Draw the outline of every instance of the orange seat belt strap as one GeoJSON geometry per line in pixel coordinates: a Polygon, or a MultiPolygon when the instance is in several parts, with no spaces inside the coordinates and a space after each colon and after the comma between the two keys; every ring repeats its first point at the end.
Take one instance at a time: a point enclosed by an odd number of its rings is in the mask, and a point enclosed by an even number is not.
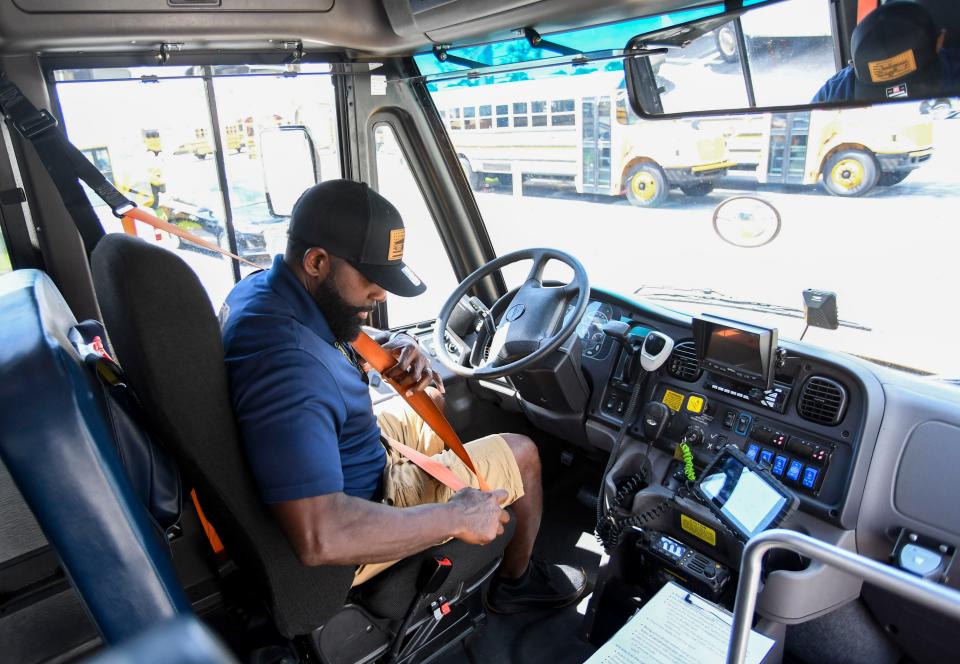
{"type": "Polygon", "coordinates": [[[203,529],[214,553],[218,554],[224,551],[224,547],[219,537],[211,523],[207,520],[198,500],[195,490],[191,489],[190,495],[203,529]]]}
{"type": "Polygon", "coordinates": [[[386,437],[384,439],[390,447],[408,459],[426,473],[455,492],[468,486],[446,466],[434,459],[422,453],[415,449],[386,437]]]}
{"type": "MultiPolygon", "coordinates": [[[[476,477],[481,490],[489,491],[490,487],[480,475],[455,431],[443,414],[430,397],[424,392],[416,392],[407,397],[406,391],[398,387],[397,391],[424,421],[457,456],[476,477]]],[[[363,331],[352,344],[355,350],[376,370],[382,375],[396,363],[396,359],[363,331]]],[[[401,448],[393,447],[416,463],[415,459],[401,448]]],[[[418,463],[417,465],[440,481],[445,482],[418,463]]]]}
{"type": "Polygon", "coordinates": [[[256,269],[262,269],[258,265],[248,260],[229,252],[214,244],[184,230],[175,225],[161,219],[142,208],[138,207],[126,211],[121,219],[125,234],[136,235],[135,225],[132,220],[137,220],[145,223],[155,228],[169,233],[210,250],[238,261],[256,269]]]}

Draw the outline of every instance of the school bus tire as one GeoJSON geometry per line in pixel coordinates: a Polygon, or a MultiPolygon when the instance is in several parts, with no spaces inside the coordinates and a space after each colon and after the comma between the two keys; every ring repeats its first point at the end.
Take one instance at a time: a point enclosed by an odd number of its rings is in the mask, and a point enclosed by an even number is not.
{"type": "Polygon", "coordinates": [[[873,155],[863,149],[851,148],[838,151],[828,158],[822,170],[822,183],[825,190],[832,195],[847,197],[856,197],[864,195],[873,189],[878,183],[880,176],[880,171],[877,163],[873,155]]]}
{"type": "Polygon", "coordinates": [[[669,198],[669,186],[662,170],[659,166],[651,162],[639,162],[630,167],[624,180],[627,199],[632,205],[640,207],[657,207],[661,205],[669,198]]]}
{"type": "Polygon", "coordinates": [[[458,159],[468,182],[472,190],[476,192],[482,190],[484,182],[483,179],[482,174],[474,172],[468,160],[461,155],[458,159]]]}
{"type": "Polygon", "coordinates": [[[717,51],[718,51],[725,62],[732,63],[737,62],[739,58],[739,45],[737,41],[736,32],[731,22],[716,30],[715,37],[717,51]]]}

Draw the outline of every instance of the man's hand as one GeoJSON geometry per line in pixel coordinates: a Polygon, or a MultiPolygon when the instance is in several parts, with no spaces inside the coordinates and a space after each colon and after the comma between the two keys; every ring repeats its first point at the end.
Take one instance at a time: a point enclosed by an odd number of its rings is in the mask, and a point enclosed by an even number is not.
{"type": "Polygon", "coordinates": [[[394,338],[383,345],[384,349],[389,351],[397,360],[396,364],[384,373],[384,377],[389,379],[398,390],[405,389],[408,397],[416,392],[425,390],[429,385],[434,384],[442,394],[446,393],[439,373],[431,369],[429,360],[416,340],[412,336],[405,334],[397,334],[394,338]]]}
{"type": "Polygon", "coordinates": [[[455,508],[459,526],[455,533],[456,538],[470,544],[488,544],[504,532],[503,525],[509,522],[510,516],[500,505],[509,497],[505,490],[486,492],[467,487],[455,493],[447,503],[455,508]]]}

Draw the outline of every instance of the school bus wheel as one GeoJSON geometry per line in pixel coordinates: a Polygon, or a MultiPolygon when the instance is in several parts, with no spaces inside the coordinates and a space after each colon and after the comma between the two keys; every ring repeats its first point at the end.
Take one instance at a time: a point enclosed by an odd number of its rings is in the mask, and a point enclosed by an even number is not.
{"type": "Polygon", "coordinates": [[[877,163],[872,154],[860,149],[848,149],[839,151],[828,159],[822,170],[823,186],[830,194],[849,197],[861,196],[872,190],[878,182],[880,174],[877,163]]]}
{"type": "Polygon", "coordinates": [[[664,172],[655,164],[648,162],[642,162],[632,165],[627,173],[625,180],[626,196],[631,204],[641,207],[655,207],[660,205],[668,199],[669,189],[664,172]]]}

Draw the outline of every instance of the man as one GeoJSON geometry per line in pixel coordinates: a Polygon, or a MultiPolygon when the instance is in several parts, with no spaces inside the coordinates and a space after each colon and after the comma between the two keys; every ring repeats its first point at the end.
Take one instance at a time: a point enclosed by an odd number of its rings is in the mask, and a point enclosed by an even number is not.
{"type": "Polygon", "coordinates": [[[943,48],[945,31],[936,29],[930,16],[924,8],[912,2],[899,1],[884,4],[866,16],[854,29],[851,39],[852,64],[841,70],[824,84],[814,97],[812,103],[858,100],[863,101],[960,94],[960,53],[957,49],[943,48]]]}
{"type": "MultiPolygon", "coordinates": [[[[491,435],[465,445],[480,474],[497,490],[488,493],[469,487],[455,493],[382,444],[381,433],[435,457],[473,488],[477,479],[411,411],[394,409],[375,418],[364,371],[348,342],[355,339],[377,303],[385,300],[387,291],[404,297],[423,293],[425,286],[403,261],[404,225],[395,207],[365,184],[339,179],[315,185],[301,196],[292,212],[286,254],[276,257],[270,270],[247,277],[229,295],[222,311],[224,344],[234,407],[249,461],[264,501],[270,505],[300,559],[307,565],[357,564],[356,586],[394,562],[450,538],[486,545],[502,532],[509,515],[502,506],[512,503],[518,524],[486,601],[491,610],[504,613],[569,605],[580,597],[587,583],[583,571],[530,559],[542,511],[539,457],[533,440],[517,434],[491,435]]],[[[387,375],[404,390],[425,390],[432,382],[441,393],[443,385],[413,338],[399,333],[384,340],[399,362],[387,375]]]]}

